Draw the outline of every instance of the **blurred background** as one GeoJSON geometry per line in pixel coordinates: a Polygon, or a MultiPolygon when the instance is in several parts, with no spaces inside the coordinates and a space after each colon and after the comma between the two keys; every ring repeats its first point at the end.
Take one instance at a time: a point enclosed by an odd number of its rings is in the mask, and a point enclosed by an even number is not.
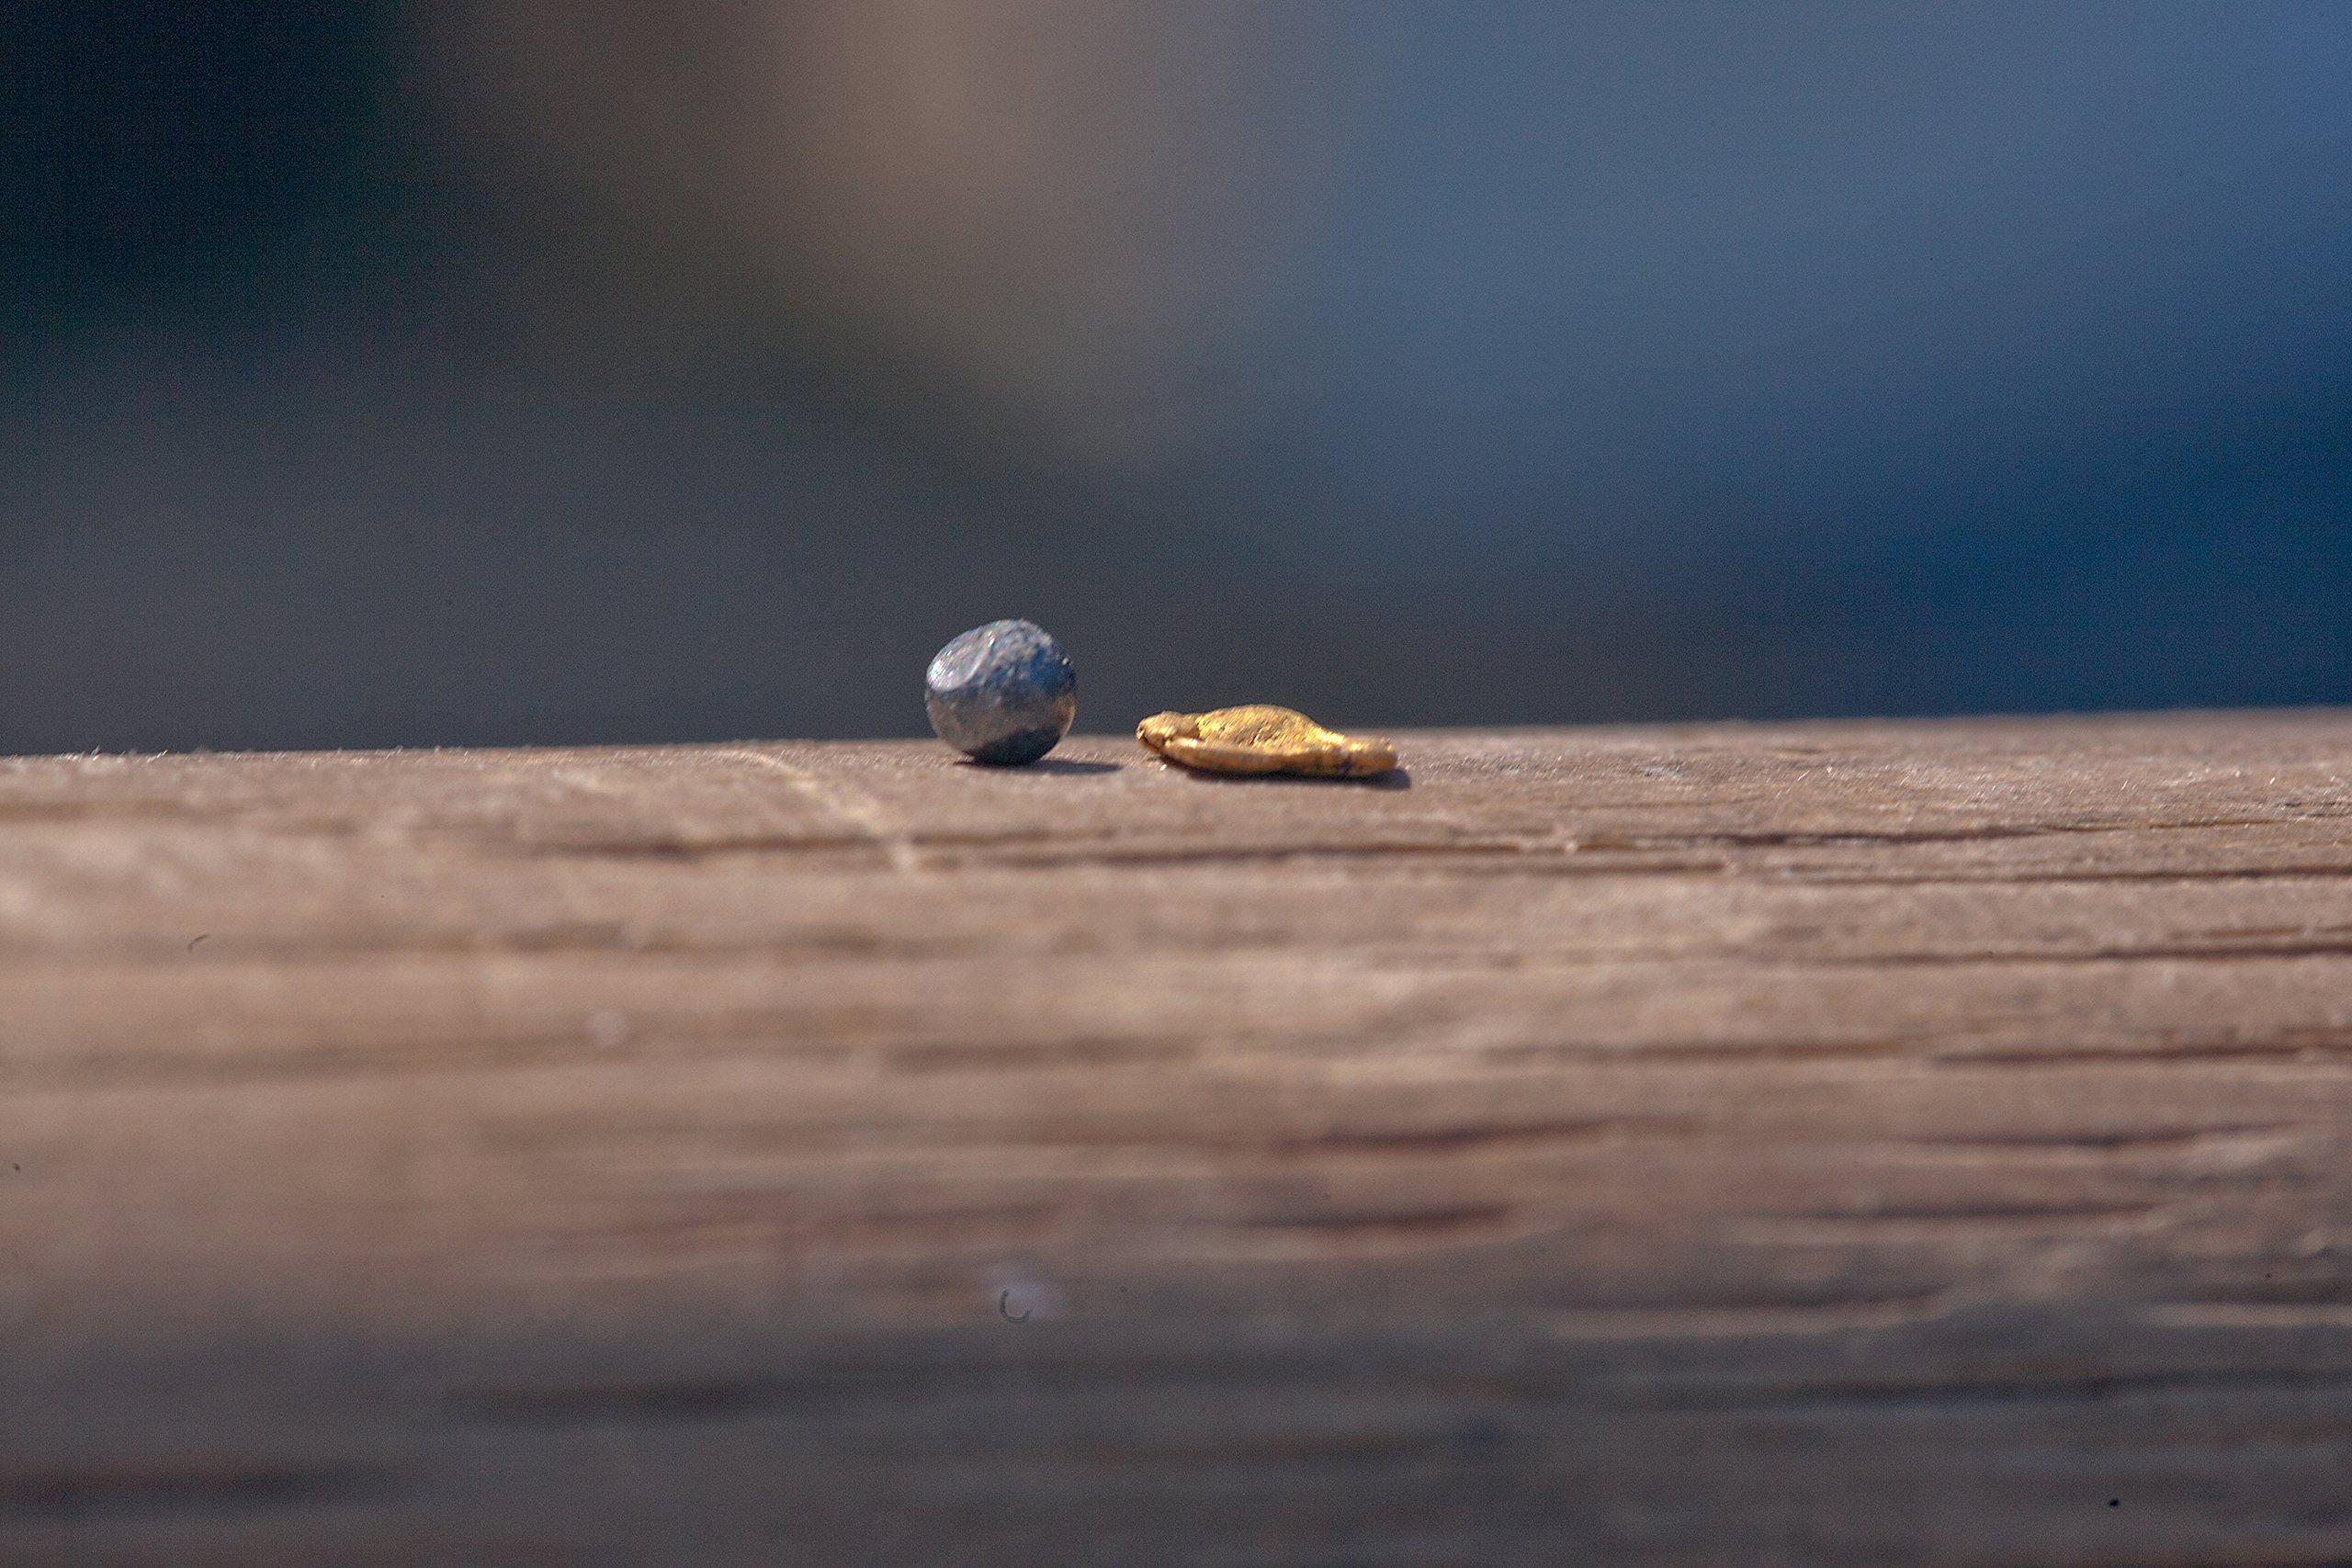
{"type": "Polygon", "coordinates": [[[1565,5],[1553,0],[411,0],[411,4],[15,0],[0,11],[0,750],[364,746],[921,734],[923,662],[967,625],[1023,614],[1056,630],[1079,663],[1081,730],[1120,731],[1151,709],[1272,700],[1367,726],[2346,702],[2352,685],[2352,6],[1565,5]]]}

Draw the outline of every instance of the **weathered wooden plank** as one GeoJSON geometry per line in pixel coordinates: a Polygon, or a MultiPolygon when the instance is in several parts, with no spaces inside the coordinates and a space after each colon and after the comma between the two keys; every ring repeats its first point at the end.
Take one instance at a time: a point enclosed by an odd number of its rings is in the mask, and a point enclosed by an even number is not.
{"type": "Polygon", "coordinates": [[[0,761],[0,1560],[15,1562],[1487,1564],[1561,1562],[2285,1564],[2352,1560],[2352,718],[2324,714],[1409,735],[1395,787],[1195,779],[1115,740],[1073,741],[1043,769],[998,773],[914,744],[0,761]]]}

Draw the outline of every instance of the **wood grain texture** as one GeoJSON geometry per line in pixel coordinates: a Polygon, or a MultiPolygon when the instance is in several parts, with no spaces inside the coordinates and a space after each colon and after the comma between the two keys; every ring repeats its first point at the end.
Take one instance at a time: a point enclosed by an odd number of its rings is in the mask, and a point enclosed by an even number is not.
{"type": "Polygon", "coordinates": [[[994,773],[912,742],[499,752],[28,759],[0,761],[0,1561],[12,1564],[1115,1564],[1122,1568],[1391,1568],[1549,1563],[2304,1565],[2352,1563],[2352,716],[2315,714],[1403,735],[1395,785],[1200,779],[1116,740],[1074,740],[1040,769],[994,773]]]}

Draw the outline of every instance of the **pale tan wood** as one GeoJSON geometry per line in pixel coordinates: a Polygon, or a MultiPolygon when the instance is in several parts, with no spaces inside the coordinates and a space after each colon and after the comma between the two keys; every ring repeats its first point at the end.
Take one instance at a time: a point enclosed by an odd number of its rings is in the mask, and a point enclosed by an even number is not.
{"type": "Polygon", "coordinates": [[[1071,741],[1043,769],[995,773],[916,744],[0,760],[0,1562],[11,1563],[918,1564],[2319,1564],[2352,1556],[2352,716],[2304,714],[1401,735],[1397,785],[1199,779],[1111,739],[1071,741]]]}

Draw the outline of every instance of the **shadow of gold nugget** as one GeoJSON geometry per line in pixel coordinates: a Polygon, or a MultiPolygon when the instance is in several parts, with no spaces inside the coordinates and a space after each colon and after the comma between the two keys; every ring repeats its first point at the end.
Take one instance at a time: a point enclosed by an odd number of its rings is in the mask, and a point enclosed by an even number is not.
{"type": "Polygon", "coordinates": [[[1139,742],[1168,760],[1199,771],[1230,774],[1284,773],[1331,778],[1358,778],[1386,773],[1396,765],[1395,748],[1385,739],[1348,737],[1325,728],[1295,711],[1268,705],[1249,705],[1198,714],[1163,712],[1144,719],[1136,730],[1139,742]]]}

